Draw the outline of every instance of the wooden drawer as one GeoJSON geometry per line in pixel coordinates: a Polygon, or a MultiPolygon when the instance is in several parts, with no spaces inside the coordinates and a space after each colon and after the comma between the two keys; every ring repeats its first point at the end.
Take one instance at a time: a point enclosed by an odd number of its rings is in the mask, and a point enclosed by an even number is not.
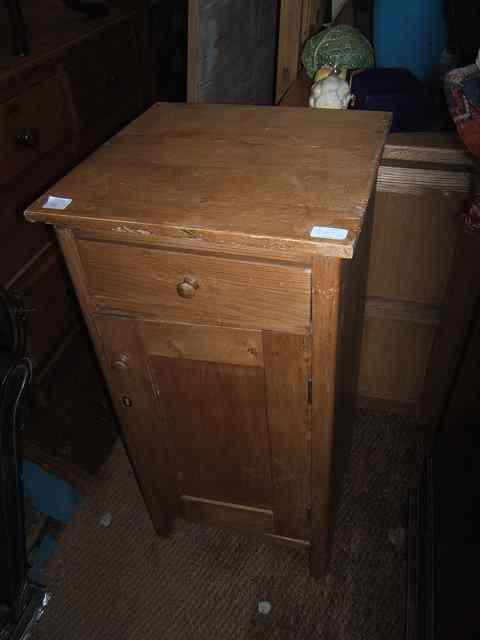
{"type": "Polygon", "coordinates": [[[8,182],[44,155],[70,137],[72,133],[72,127],[67,98],[62,78],[55,76],[30,88],[14,98],[0,105],[0,185],[8,182]]]}
{"type": "Polygon", "coordinates": [[[67,61],[67,68],[79,121],[80,131],[95,126],[107,115],[112,129],[125,119],[125,112],[134,113],[139,106],[139,57],[134,24],[129,22],[117,25],[111,32],[108,38],[102,39],[94,35],[95,43],[89,40],[71,52],[67,61]]]}
{"type": "Polygon", "coordinates": [[[256,328],[303,334],[310,333],[310,309],[311,271],[306,268],[153,249],[83,240],[79,240],[78,244],[86,274],[89,291],[98,310],[131,314],[147,318],[158,318],[165,322],[178,322],[256,328]],[[182,292],[193,297],[181,297],[182,292]],[[194,286],[187,284],[190,278],[194,286]],[[179,286],[185,288],[179,294],[179,286]]]}
{"type": "Polygon", "coordinates": [[[31,310],[28,315],[27,324],[27,351],[32,358],[35,367],[42,367],[60,345],[78,321],[79,315],[70,282],[61,255],[56,247],[52,247],[37,260],[27,272],[13,287],[13,291],[19,295],[26,308],[31,310]]]}

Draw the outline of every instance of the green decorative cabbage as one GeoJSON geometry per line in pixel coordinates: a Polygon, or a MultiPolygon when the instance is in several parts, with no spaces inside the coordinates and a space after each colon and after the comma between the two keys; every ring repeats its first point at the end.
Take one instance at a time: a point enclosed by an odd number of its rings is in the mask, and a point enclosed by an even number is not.
{"type": "Polygon", "coordinates": [[[347,70],[354,69],[375,67],[373,47],[360,31],[348,25],[338,25],[324,30],[313,36],[306,43],[302,55],[302,62],[310,78],[313,79],[318,69],[323,66],[329,66],[347,70]]]}

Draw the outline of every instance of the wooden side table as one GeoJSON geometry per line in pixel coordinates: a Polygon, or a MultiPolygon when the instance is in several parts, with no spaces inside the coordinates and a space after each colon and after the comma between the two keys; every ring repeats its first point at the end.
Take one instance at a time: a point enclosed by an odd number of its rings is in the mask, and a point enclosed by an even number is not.
{"type": "Polygon", "coordinates": [[[119,416],[139,482],[157,532],[167,534],[176,515],[215,526],[237,526],[285,543],[311,547],[311,574],[320,575],[326,566],[353,420],[371,223],[371,197],[390,118],[387,114],[325,112],[265,107],[157,104],[126,128],[27,209],[27,219],[54,225],[119,416]]]}

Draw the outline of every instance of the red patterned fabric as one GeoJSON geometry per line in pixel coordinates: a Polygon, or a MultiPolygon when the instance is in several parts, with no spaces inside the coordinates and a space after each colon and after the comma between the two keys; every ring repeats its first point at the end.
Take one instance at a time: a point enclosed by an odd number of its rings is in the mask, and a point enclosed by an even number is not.
{"type": "MultiPolygon", "coordinates": [[[[450,112],[455,123],[458,132],[467,148],[480,160],[480,69],[476,64],[452,71],[445,77],[445,91],[450,112]]],[[[465,209],[459,216],[467,233],[480,233],[480,196],[478,195],[467,203],[465,209]]]]}
{"type": "Polygon", "coordinates": [[[445,91],[450,112],[457,128],[459,134],[467,147],[480,160],[480,69],[475,64],[449,72],[445,79],[445,91]]]}

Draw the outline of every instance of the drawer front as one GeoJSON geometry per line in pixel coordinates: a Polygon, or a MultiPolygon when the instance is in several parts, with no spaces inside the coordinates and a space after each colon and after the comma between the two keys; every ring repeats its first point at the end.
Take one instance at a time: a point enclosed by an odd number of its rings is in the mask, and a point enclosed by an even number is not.
{"type": "Polygon", "coordinates": [[[18,96],[0,105],[0,184],[8,182],[34,162],[39,161],[41,157],[68,139],[72,134],[72,125],[66,93],[61,77],[55,76],[27,90],[18,96]]]}
{"type": "Polygon", "coordinates": [[[130,23],[123,23],[110,32],[108,38],[103,39],[98,36],[72,51],[67,62],[68,73],[81,130],[97,125],[103,117],[108,116],[113,128],[117,122],[117,117],[124,119],[126,110],[134,114],[139,104],[139,58],[134,25],[130,23]]]}
{"type": "Polygon", "coordinates": [[[98,311],[119,312],[146,318],[157,318],[163,321],[264,329],[302,334],[310,333],[310,300],[311,274],[308,268],[297,267],[151,249],[83,240],[79,240],[78,244],[86,274],[89,292],[98,311]]]}
{"type": "Polygon", "coordinates": [[[35,262],[27,273],[13,286],[13,290],[20,298],[27,309],[31,309],[27,318],[27,349],[36,367],[43,366],[53,354],[55,350],[79,320],[77,308],[68,276],[64,267],[63,260],[57,248],[53,247],[35,262]]]}

